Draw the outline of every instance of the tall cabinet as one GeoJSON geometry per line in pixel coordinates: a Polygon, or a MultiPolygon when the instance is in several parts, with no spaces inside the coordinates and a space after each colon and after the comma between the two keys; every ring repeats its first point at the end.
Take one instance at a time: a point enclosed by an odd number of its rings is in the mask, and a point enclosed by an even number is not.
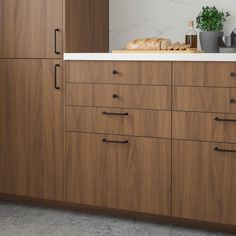
{"type": "Polygon", "coordinates": [[[64,165],[63,90],[63,53],[71,51],[77,52],[102,51],[108,51],[108,0],[102,0],[99,8],[95,7],[93,1],[79,0],[0,0],[0,115],[0,193],[55,200],[63,200],[64,165]],[[95,46],[83,42],[90,42],[90,37],[99,42],[103,40],[103,44],[99,43],[95,46]],[[91,28],[97,28],[96,35],[88,34],[91,28]],[[88,22],[86,17],[92,15],[92,19],[88,22]],[[74,41],[74,37],[78,39],[79,34],[80,40],[74,41]],[[103,25],[102,29],[99,25],[103,25]]]}

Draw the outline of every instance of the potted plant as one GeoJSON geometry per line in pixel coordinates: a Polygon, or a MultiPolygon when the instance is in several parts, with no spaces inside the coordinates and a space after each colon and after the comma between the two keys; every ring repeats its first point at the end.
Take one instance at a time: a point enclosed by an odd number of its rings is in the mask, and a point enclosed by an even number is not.
{"type": "Polygon", "coordinates": [[[196,19],[197,24],[197,28],[201,30],[200,35],[200,41],[202,49],[206,52],[212,53],[219,52],[218,41],[219,37],[221,37],[224,35],[223,31],[224,23],[226,20],[226,18],[230,16],[230,12],[224,12],[223,10],[219,10],[214,6],[211,7],[207,6],[202,8],[202,10],[199,14],[196,19]]]}

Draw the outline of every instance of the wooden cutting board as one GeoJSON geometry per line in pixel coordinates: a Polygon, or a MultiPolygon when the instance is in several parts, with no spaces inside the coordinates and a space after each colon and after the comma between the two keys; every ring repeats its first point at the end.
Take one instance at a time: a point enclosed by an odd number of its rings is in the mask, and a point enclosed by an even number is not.
{"type": "Polygon", "coordinates": [[[184,53],[188,54],[195,53],[204,53],[204,51],[196,50],[175,50],[177,51],[171,50],[112,50],[112,53],[181,53],[179,54],[184,53]]]}

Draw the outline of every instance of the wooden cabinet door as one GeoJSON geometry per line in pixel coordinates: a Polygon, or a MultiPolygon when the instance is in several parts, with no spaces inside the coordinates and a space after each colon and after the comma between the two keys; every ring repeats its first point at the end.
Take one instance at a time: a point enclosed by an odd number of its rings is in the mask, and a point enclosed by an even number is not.
{"type": "Polygon", "coordinates": [[[171,165],[171,141],[167,139],[146,138],[108,135],[90,134],[71,132],[66,134],[67,149],[65,168],[65,175],[66,179],[65,192],[65,200],[69,202],[78,204],[111,208],[133,211],[166,215],[170,215],[171,211],[171,177],[170,173],[171,165]]]}
{"type": "Polygon", "coordinates": [[[62,40],[63,4],[62,0],[1,0],[0,3],[0,58],[62,58],[62,40]],[[54,30],[59,29],[59,32],[54,30]]]}
{"type": "Polygon", "coordinates": [[[172,210],[173,216],[197,220],[219,223],[236,225],[236,145],[234,144],[215,143],[191,141],[173,141],[173,159],[172,166],[173,172],[172,187],[173,185],[172,194],[173,192],[172,201],[172,210]]]}
{"type": "MultiPolygon", "coordinates": [[[[63,147],[62,106],[62,89],[54,89],[54,76],[55,64],[60,64],[61,60],[42,60],[34,59],[32,60],[6,59],[0,61],[0,193],[19,195],[48,199],[62,200],[63,196],[63,147]]],[[[62,67],[57,67],[58,87],[59,85],[62,67]]]]}

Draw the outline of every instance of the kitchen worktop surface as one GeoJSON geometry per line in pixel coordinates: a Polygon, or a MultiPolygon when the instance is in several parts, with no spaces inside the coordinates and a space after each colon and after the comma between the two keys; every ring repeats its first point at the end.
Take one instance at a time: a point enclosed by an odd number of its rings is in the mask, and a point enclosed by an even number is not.
{"type": "Polygon", "coordinates": [[[163,61],[209,61],[236,62],[236,53],[65,53],[64,56],[64,60],[83,60],[108,61],[163,61]]]}

